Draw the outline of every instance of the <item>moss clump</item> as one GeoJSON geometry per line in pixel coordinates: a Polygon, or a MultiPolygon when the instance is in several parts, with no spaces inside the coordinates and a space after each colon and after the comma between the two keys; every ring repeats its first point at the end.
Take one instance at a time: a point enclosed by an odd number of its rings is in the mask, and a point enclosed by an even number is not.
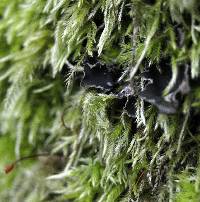
{"type": "Polygon", "coordinates": [[[200,89],[199,85],[200,61],[200,3],[196,0],[168,0],[147,1],[137,0],[71,0],[0,0],[0,75],[0,142],[2,154],[9,157],[0,161],[1,167],[9,160],[32,154],[43,152],[48,152],[51,157],[58,157],[62,159],[52,158],[41,159],[20,165],[9,177],[1,176],[3,180],[0,190],[0,197],[2,201],[78,201],[82,202],[147,201],[199,201],[199,144],[200,138],[198,121],[200,116],[200,89]],[[101,88],[81,86],[85,66],[88,57],[97,62],[102,62],[107,68],[106,73],[110,71],[110,67],[119,74],[118,80],[112,83],[114,87],[107,90],[101,88]],[[156,71],[162,75],[166,66],[170,73],[170,78],[155,102],[154,96],[143,96],[139,94],[150,84],[144,80],[144,71],[150,68],[150,73],[156,71]],[[171,97],[175,108],[172,114],[160,113],[159,106],[166,107],[172,104],[171,97]],[[189,81],[187,93],[183,93],[185,81],[189,81]],[[186,75],[180,77],[187,67],[186,75]]]}

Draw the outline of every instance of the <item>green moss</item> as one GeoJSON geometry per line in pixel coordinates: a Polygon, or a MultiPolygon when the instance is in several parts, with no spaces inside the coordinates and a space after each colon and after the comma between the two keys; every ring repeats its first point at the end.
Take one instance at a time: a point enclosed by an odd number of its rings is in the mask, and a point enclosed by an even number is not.
{"type": "Polygon", "coordinates": [[[199,201],[199,143],[200,137],[198,119],[199,119],[200,93],[198,85],[200,48],[200,23],[199,2],[195,0],[188,1],[182,0],[158,0],[153,3],[139,0],[74,0],[0,0],[0,151],[1,155],[0,162],[1,167],[9,161],[24,155],[48,151],[52,155],[62,154],[65,158],[61,171],[51,165],[51,169],[47,169],[44,162],[32,161],[27,164],[21,164],[14,173],[9,176],[1,175],[0,198],[5,201],[43,201],[118,202],[135,200],[140,201],[199,201]],[[92,56],[94,52],[99,54],[100,60],[107,64],[113,64],[127,73],[123,80],[127,82],[132,79],[133,83],[138,83],[138,78],[145,66],[151,63],[157,64],[164,58],[168,58],[171,65],[173,77],[163,93],[167,94],[171,83],[175,82],[177,70],[181,64],[188,64],[191,77],[191,91],[187,96],[183,97],[181,107],[176,115],[169,115],[159,114],[155,107],[145,105],[136,95],[136,119],[132,119],[125,114],[110,118],[109,110],[115,101],[115,96],[87,90],[80,87],[78,76],[83,69],[83,60],[88,55],[92,56]],[[181,34],[176,30],[181,28],[181,34]]]}

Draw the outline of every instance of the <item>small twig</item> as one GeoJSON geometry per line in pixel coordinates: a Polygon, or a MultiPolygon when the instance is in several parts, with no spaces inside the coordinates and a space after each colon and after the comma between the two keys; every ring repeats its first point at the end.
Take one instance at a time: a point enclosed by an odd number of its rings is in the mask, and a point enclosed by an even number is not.
{"type": "Polygon", "coordinates": [[[136,64],[133,68],[130,74],[130,80],[132,80],[132,79],[135,75],[138,70],[140,65],[144,58],[146,54],[150,43],[152,38],[154,35],[155,34],[159,19],[158,21],[158,17],[157,16],[150,30],[149,34],[148,34],[144,44],[144,48],[136,64]]]}
{"type": "Polygon", "coordinates": [[[181,131],[179,137],[178,144],[176,152],[177,154],[179,152],[181,147],[181,143],[183,139],[185,132],[185,131],[189,117],[189,109],[185,117],[181,131]]]}
{"type": "Polygon", "coordinates": [[[29,159],[36,158],[42,156],[48,156],[51,154],[47,153],[42,153],[44,154],[37,154],[23,157],[16,160],[12,163],[8,165],[5,166],[4,171],[6,174],[10,173],[15,167],[19,162],[29,159]]]}

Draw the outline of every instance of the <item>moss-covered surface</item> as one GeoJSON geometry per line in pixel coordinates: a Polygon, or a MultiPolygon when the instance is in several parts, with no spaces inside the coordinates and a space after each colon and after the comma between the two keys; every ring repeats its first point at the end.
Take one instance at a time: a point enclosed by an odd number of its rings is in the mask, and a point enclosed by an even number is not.
{"type": "Polygon", "coordinates": [[[47,152],[51,155],[19,164],[13,172],[8,175],[1,172],[0,189],[0,201],[5,202],[73,201],[82,202],[97,202],[159,201],[196,202],[200,201],[200,176],[199,157],[200,135],[200,83],[199,79],[200,67],[200,5],[199,0],[72,0],[0,0],[0,150],[0,165],[2,169],[8,163],[21,156],[47,152]],[[113,89],[109,91],[81,84],[84,68],[89,57],[123,76],[113,89]],[[157,69],[162,73],[166,68],[173,73],[170,80],[156,101],[140,95],[145,85],[142,74],[149,66],[151,72],[157,69]],[[164,100],[177,82],[179,73],[185,71],[186,67],[189,86],[185,85],[186,81],[184,77],[182,88],[176,87],[178,104],[173,114],[171,106],[175,107],[175,103],[164,100]],[[133,100],[134,116],[130,114],[124,107],[123,98],[119,100],[119,92],[128,84],[133,91],[133,100]]]}

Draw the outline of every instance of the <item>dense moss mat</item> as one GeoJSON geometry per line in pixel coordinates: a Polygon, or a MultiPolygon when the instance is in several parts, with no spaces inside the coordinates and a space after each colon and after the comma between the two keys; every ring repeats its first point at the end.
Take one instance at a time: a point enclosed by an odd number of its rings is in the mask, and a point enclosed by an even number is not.
{"type": "Polygon", "coordinates": [[[0,188],[0,201],[5,202],[73,201],[86,202],[168,201],[189,202],[200,201],[200,176],[199,157],[200,135],[200,83],[199,79],[200,67],[200,5],[199,0],[72,0],[0,0],[0,7],[0,153],[0,163],[1,167],[19,157],[39,153],[47,152],[51,155],[19,164],[13,172],[8,175],[1,173],[0,188]],[[80,85],[85,64],[88,57],[107,66],[124,75],[121,79],[122,83],[111,92],[100,89],[84,87],[80,85]],[[158,99],[164,102],[162,106],[143,95],[143,100],[138,93],[146,85],[141,74],[148,67],[162,71],[165,67],[172,72],[171,79],[158,99]],[[159,113],[168,111],[162,108],[167,104],[173,104],[163,101],[177,82],[179,73],[184,71],[187,66],[187,76],[189,80],[188,93],[182,93],[183,89],[177,95],[180,104],[173,113],[159,113]],[[134,93],[134,114],[132,117],[120,104],[117,95],[124,85],[130,85],[134,93]]]}

